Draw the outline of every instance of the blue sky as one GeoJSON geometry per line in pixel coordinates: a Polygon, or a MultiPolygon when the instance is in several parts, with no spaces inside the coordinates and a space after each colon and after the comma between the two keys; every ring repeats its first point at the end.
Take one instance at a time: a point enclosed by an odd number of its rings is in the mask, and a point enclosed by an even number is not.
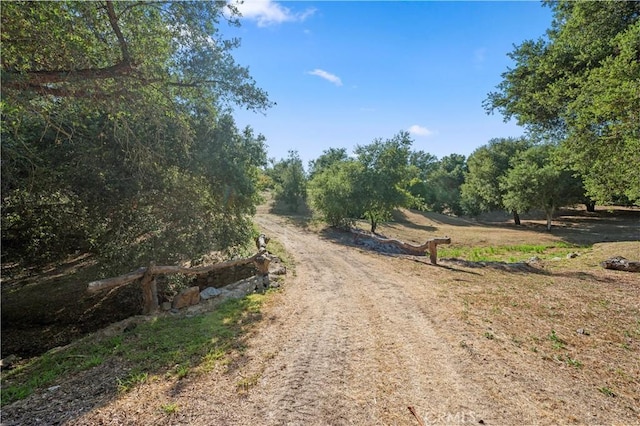
{"type": "Polygon", "coordinates": [[[524,131],[514,123],[504,123],[501,114],[487,115],[481,103],[501,80],[501,75],[512,63],[507,56],[515,44],[542,36],[551,23],[551,11],[537,2],[525,2],[321,1],[276,2],[269,0],[246,0],[239,8],[243,14],[240,28],[222,28],[224,36],[241,38],[243,45],[233,53],[238,63],[249,68],[258,85],[269,93],[270,99],[278,104],[263,115],[241,110],[234,113],[239,127],[249,125],[267,138],[268,156],[278,159],[286,157],[289,150],[297,150],[305,163],[318,157],[325,149],[344,147],[350,152],[357,145],[367,145],[377,138],[388,139],[402,130],[410,131],[414,140],[413,149],[426,151],[440,158],[453,153],[467,155],[496,137],[520,136],[524,131]]]}

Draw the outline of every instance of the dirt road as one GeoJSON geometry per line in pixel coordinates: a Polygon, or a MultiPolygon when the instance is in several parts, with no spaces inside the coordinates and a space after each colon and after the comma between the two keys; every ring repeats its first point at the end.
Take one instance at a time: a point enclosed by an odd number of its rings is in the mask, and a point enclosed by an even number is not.
{"type": "Polygon", "coordinates": [[[503,329],[506,324],[494,323],[485,314],[481,323],[464,317],[464,298],[450,299],[447,286],[435,282],[444,280],[463,288],[483,275],[469,270],[436,267],[404,257],[386,256],[335,241],[346,236],[309,232],[281,216],[271,215],[264,208],[255,218],[261,231],[279,240],[293,257],[296,267],[288,275],[284,291],[273,294],[262,310],[263,319],[241,342],[243,347],[230,363],[214,371],[180,380],[151,380],[114,399],[109,398],[65,424],[82,425],[178,425],[418,425],[422,424],[459,425],[568,424],[633,424],[637,413],[627,402],[634,398],[609,398],[600,394],[589,382],[580,382],[583,372],[516,344],[503,329]]]}
{"type": "MultiPolygon", "coordinates": [[[[406,261],[370,253],[322,239],[317,235],[286,224],[286,218],[263,214],[257,220],[263,232],[277,237],[295,258],[296,268],[295,276],[289,277],[286,290],[269,310],[263,326],[250,340],[246,361],[238,370],[235,381],[256,382],[244,395],[229,399],[229,394],[224,391],[216,403],[204,396],[181,412],[182,421],[194,424],[271,424],[330,425],[420,424],[408,408],[413,406],[418,417],[426,424],[509,424],[531,422],[533,414],[519,403],[516,394],[509,407],[496,408],[495,402],[482,387],[482,378],[469,377],[468,354],[462,348],[449,346],[444,335],[448,329],[435,322],[429,308],[428,283],[402,270],[406,261]]],[[[220,386],[220,382],[211,382],[212,390],[220,386]]],[[[185,391],[183,395],[195,395],[194,391],[185,391]]]]}

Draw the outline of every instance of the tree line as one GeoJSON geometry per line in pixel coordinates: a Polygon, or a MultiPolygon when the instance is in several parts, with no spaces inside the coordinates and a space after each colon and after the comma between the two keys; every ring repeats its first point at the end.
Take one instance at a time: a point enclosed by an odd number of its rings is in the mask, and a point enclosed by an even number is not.
{"type": "Polygon", "coordinates": [[[285,160],[267,162],[264,137],[247,128],[238,129],[233,119],[233,107],[265,112],[272,104],[266,92],[258,87],[246,68],[236,63],[232,53],[241,41],[224,38],[219,29],[222,21],[239,26],[237,11],[226,2],[142,2],[101,0],[93,2],[4,2],[1,9],[1,151],[2,264],[36,265],[65,258],[76,253],[91,252],[111,274],[154,261],[165,263],[199,258],[212,250],[239,251],[255,232],[250,221],[263,187],[274,186],[277,200],[293,210],[306,201],[332,225],[346,225],[361,217],[369,221],[373,232],[399,205],[454,214],[475,214],[500,208],[513,214],[516,223],[524,210],[543,209],[549,221],[557,208],[579,202],[640,204],[640,2],[543,2],[553,10],[553,21],[545,36],[519,44],[509,55],[516,64],[502,74],[502,82],[486,98],[484,109],[515,119],[528,130],[526,137],[493,139],[467,157],[455,154],[438,159],[427,152],[411,150],[413,142],[406,132],[358,146],[350,153],[344,148],[330,148],[305,168],[298,153],[293,150],[285,160]]]}
{"type": "Polygon", "coordinates": [[[356,147],[352,156],[343,148],[330,148],[310,163],[306,174],[297,151],[291,151],[288,158],[276,162],[272,160],[272,167],[265,169],[265,175],[275,191],[275,200],[293,212],[306,203],[330,225],[341,227],[350,226],[360,219],[369,220],[371,232],[376,232],[377,224],[390,218],[395,208],[404,207],[455,215],[476,215],[486,212],[502,210],[512,213],[516,224],[520,224],[519,213],[542,209],[546,214],[549,229],[554,212],[561,207],[583,203],[592,211],[595,203],[586,195],[583,182],[562,164],[559,147],[549,144],[536,144],[525,138],[509,138],[495,139],[474,151],[468,158],[458,154],[451,154],[440,159],[423,151],[411,151],[413,141],[407,132],[400,132],[389,140],[378,139],[367,145],[356,147]]]}
{"type": "Polygon", "coordinates": [[[591,211],[596,203],[640,205],[640,16],[640,2],[543,1],[544,6],[552,8],[553,20],[545,35],[536,40],[527,40],[518,45],[508,55],[516,64],[502,74],[502,81],[487,97],[483,105],[488,113],[500,112],[506,120],[515,119],[527,130],[525,138],[494,139],[471,154],[468,159],[454,153],[439,160],[425,152],[411,152],[409,135],[401,132],[391,139],[356,148],[353,157],[341,149],[330,149],[309,165],[309,201],[334,226],[366,216],[374,232],[378,221],[389,216],[393,206],[410,206],[455,214],[474,214],[497,209],[512,212],[515,222],[519,224],[519,213],[534,209],[545,210],[548,228],[556,208],[581,202],[591,211]]]}

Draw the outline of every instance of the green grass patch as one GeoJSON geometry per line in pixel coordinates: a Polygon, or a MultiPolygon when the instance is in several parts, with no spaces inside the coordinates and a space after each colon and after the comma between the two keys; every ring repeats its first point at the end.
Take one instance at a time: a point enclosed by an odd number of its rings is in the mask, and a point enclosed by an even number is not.
{"type": "Polygon", "coordinates": [[[151,376],[165,374],[170,377],[182,378],[200,369],[206,371],[225,358],[231,350],[243,350],[239,340],[246,327],[260,318],[260,309],[266,295],[252,294],[242,299],[231,299],[218,306],[214,312],[189,318],[161,317],[140,325],[132,332],[109,338],[86,338],[63,350],[49,352],[3,374],[1,401],[3,405],[25,398],[38,389],[52,385],[60,376],[78,373],[101,364],[109,358],[116,358],[130,368],[127,377],[115,378],[118,390],[124,392],[145,381],[151,376]]]}
{"type": "Polygon", "coordinates": [[[555,331],[556,330],[552,330],[550,334],[547,337],[552,343],[553,348],[558,350],[567,348],[566,347],[566,341],[560,338],[555,331]]]}
{"type": "Polygon", "coordinates": [[[178,409],[178,405],[174,403],[169,403],[161,406],[161,410],[166,414],[173,414],[177,413],[178,409]]]}
{"type": "Polygon", "coordinates": [[[438,255],[442,258],[460,258],[469,261],[477,262],[488,261],[496,261],[509,262],[513,263],[526,260],[533,256],[543,257],[562,257],[571,252],[583,250],[587,247],[560,242],[548,244],[526,244],[476,247],[458,246],[451,247],[443,246],[438,247],[438,255]]]}

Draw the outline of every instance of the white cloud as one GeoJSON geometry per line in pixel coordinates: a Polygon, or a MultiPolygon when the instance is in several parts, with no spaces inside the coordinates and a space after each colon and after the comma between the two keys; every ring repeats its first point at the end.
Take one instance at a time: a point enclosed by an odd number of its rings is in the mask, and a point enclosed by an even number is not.
{"type": "Polygon", "coordinates": [[[420,136],[426,136],[424,137],[430,136],[434,134],[434,132],[425,127],[416,124],[409,127],[408,132],[413,135],[420,136]]]}
{"type": "Polygon", "coordinates": [[[308,74],[317,76],[322,78],[336,85],[337,86],[342,86],[342,82],[340,78],[337,76],[321,69],[315,69],[315,70],[308,72],[308,74]]]}
{"type": "Polygon", "coordinates": [[[231,0],[231,4],[235,6],[244,18],[256,21],[259,27],[263,27],[288,22],[302,22],[315,13],[316,10],[312,8],[306,9],[304,12],[296,13],[278,3],[271,0],[245,0],[241,3],[240,0],[231,0]]]}

